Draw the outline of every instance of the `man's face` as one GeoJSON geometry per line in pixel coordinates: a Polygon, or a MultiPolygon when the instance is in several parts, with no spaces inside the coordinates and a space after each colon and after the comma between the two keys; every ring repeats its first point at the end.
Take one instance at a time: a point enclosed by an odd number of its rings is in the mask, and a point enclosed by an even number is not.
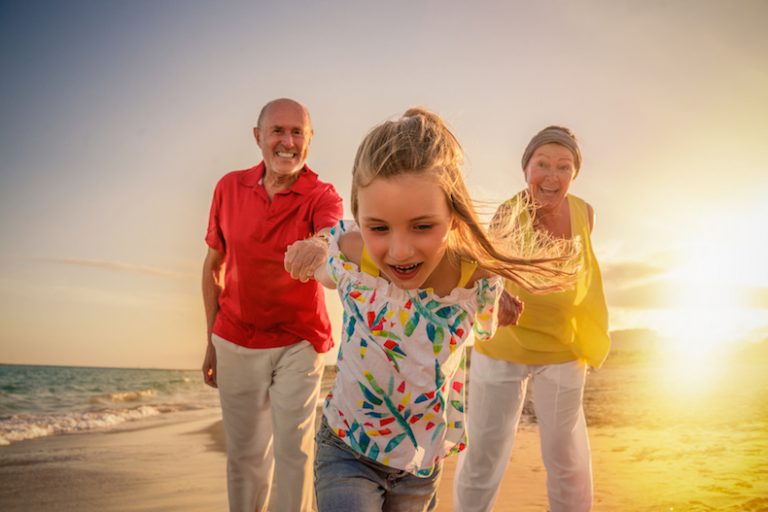
{"type": "Polygon", "coordinates": [[[304,109],[298,104],[286,101],[273,103],[264,114],[260,125],[253,130],[257,143],[261,150],[267,173],[272,173],[285,176],[296,173],[302,169],[306,160],[312,135],[312,130],[309,118],[304,109]]]}

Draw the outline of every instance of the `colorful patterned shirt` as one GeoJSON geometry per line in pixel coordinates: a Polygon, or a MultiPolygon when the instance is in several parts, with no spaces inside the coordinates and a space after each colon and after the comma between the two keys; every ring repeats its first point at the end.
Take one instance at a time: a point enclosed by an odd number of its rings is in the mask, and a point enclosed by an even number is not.
{"type": "Polygon", "coordinates": [[[338,240],[342,233],[358,229],[353,221],[340,221],[333,230],[328,270],[336,285],[344,308],[342,335],[335,385],[326,399],[324,412],[331,430],[355,451],[372,460],[420,476],[430,476],[441,459],[464,448],[466,440],[464,421],[464,346],[473,327],[479,339],[491,338],[496,328],[495,310],[504,287],[501,278],[479,279],[472,289],[458,287],[445,297],[436,296],[431,289],[403,290],[378,277],[362,272],[339,251],[338,240]]]}

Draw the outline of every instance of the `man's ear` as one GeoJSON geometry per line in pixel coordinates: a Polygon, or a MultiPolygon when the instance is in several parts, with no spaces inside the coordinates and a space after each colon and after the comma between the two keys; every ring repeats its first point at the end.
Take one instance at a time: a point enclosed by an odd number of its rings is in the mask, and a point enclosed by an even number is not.
{"type": "Polygon", "coordinates": [[[259,146],[261,145],[260,136],[260,131],[258,126],[257,126],[253,128],[253,133],[256,141],[259,146]]]}

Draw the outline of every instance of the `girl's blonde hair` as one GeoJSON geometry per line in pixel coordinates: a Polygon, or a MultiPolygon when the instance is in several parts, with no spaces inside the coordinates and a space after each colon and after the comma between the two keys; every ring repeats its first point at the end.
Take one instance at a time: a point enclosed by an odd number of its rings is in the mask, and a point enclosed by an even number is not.
{"type": "Polygon", "coordinates": [[[525,205],[520,205],[513,211],[507,206],[505,218],[494,218],[491,234],[482,226],[462,176],[463,151],[457,139],[439,116],[421,107],[409,108],[398,120],[387,121],[372,129],[360,144],[354,161],[351,197],[351,207],[354,218],[358,221],[358,190],[367,186],[377,178],[386,179],[405,174],[434,174],[445,194],[447,202],[455,220],[449,238],[448,254],[453,257],[477,262],[479,267],[513,281],[533,292],[543,292],[561,289],[573,283],[576,248],[573,241],[554,239],[536,231],[523,229],[520,223],[511,221],[516,214],[525,211],[525,205]]]}

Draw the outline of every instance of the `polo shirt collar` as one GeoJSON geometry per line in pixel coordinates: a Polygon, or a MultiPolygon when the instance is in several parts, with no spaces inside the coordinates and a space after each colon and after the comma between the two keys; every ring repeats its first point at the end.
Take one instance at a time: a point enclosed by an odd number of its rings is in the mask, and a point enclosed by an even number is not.
{"type": "MultiPolygon", "coordinates": [[[[310,192],[314,189],[315,185],[318,180],[318,175],[314,172],[305,164],[298,178],[290,188],[284,192],[294,192],[302,195],[310,192]]],[[[264,186],[261,182],[265,174],[265,165],[263,161],[256,166],[250,169],[241,175],[240,181],[242,185],[251,187],[264,186]]]]}

